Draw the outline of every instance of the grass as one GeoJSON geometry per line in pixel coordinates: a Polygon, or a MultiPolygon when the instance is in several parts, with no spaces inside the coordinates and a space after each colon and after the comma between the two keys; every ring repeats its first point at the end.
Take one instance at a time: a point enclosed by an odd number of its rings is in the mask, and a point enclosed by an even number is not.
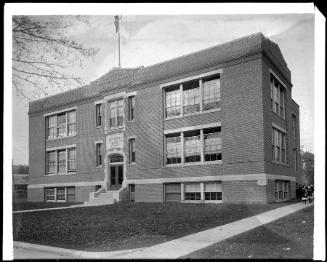
{"type": "Polygon", "coordinates": [[[288,203],[269,204],[271,205],[259,204],[246,205],[242,204],[192,204],[170,203],[119,203],[112,205],[78,208],[70,209],[23,213],[13,213],[14,240],[19,241],[79,250],[96,251],[107,251],[150,246],[231,222],[276,208],[283,206],[288,203]]]}
{"type": "Polygon", "coordinates": [[[72,203],[66,202],[24,202],[20,201],[22,202],[14,202],[13,205],[13,211],[27,210],[38,209],[50,208],[59,207],[72,206],[70,205],[82,204],[82,202],[70,202],[72,203]]]}
{"type": "Polygon", "coordinates": [[[262,259],[266,258],[273,259],[313,259],[313,233],[314,219],[313,212],[314,208],[312,206],[268,224],[241,234],[188,255],[182,258],[187,258],[196,259],[200,258],[215,259],[246,259],[250,258],[255,259],[262,259]]]}

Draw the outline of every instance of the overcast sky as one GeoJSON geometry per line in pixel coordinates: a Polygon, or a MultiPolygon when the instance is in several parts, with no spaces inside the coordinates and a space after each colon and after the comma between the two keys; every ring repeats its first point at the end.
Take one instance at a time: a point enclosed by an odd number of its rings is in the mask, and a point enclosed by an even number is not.
{"type": "MultiPolygon", "coordinates": [[[[174,16],[123,16],[121,23],[121,53],[122,67],[134,67],[142,65],[146,66],[228,41],[260,31],[278,44],[291,71],[293,87],[292,91],[293,99],[300,105],[300,127],[301,143],[305,150],[313,152],[314,94],[314,16],[310,14],[293,14],[285,15],[280,14],[276,15],[182,15],[174,16]]],[[[90,16],[90,25],[80,25],[71,32],[71,37],[85,44],[85,46],[99,48],[99,52],[93,61],[88,62],[84,69],[75,69],[77,73],[83,75],[88,83],[107,72],[114,66],[118,66],[117,40],[113,23],[113,16],[90,16]]],[[[13,156],[15,164],[28,164],[28,102],[16,94],[13,89],[13,156]]]]}

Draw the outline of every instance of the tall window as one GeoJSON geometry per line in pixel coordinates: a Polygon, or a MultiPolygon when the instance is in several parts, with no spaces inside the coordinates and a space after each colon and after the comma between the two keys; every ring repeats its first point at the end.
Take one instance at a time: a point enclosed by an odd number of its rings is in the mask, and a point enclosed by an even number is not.
{"type": "Polygon", "coordinates": [[[123,99],[117,99],[119,100],[110,101],[109,104],[109,108],[110,112],[109,113],[109,127],[111,128],[123,126],[123,99]]]}
{"type": "Polygon", "coordinates": [[[271,74],[270,80],[271,94],[271,101],[272,111],[284,118],[285,116],[285,96],[286,90],[284,86],[280,84],[278,80],[271,74]]]}
{"type": "Polygon", "coordinates": [[[102,125],[102,104],[100,103],[101,104],[96,104],[96,127],[101,127],[102,125]]]}
{"type": "Polygon", "coordinates": [[[55,115],[49,116],[47,118],[47,138],[50,139],[59,138],[63,137],[76,135],[76,110],[72,110],[72,111],[60,113],[55,115]]]}
{"type": "Polygon", "coordinates": [[[48,139],[55,138],[57,137],[57,123],[56,119],[57,120],[56,116],[51,116],[49,117],[48,118],[48,139]]]}
{"type": "Polygon", "coordinates": [[[297,153],[297,149],[293,149],[294,164],[294,170],[297,171],[298,171],[298,162],[297,153]]]}
{"type": "Polygon", "coordinates": [[[131,138],[133,139],[129,139],[129,163],[135,163],[136,154],[135,151],[136,153],[135,148],[135,138],[131,138]]]}
{"type": "Polygon", "coordinates": [[[295,141],[296,137],[296,117],[293,113],[292,116],[292,130],[293,138],[295,141]]]}
{"type": "Polygon", "coordinates": [[[102,166],[102,143],[96,143],[96,166],[102,166]]]}
{"type": "Polygon", "coordinates": [[[194,81],[187,83],[183,84],[183,113],[186,114],[200,111],[200,94],[199,81],[197,80],[198,81],[194,81]]]}
{"type": "Polygon", "coordinates": [[[166,163],[169,164],[174,164],[181,163],[181,135],[179,134],[168,134],[170,135],[166,135],[166,163]]]}
{"type": "Polygon", "coordinates": [[[286,200],[290,198],[289,193],[290,182],[288,181],[280,180],[276,180],[275,183],[275,199],[278,200],[286,200]]]}
{"type": "Polygon", "coordinates": [[[198,130],[194,131],[186,132],[184,134],[184,150],[185,162],[196,162],[201,161],[201,148],[200,135],[200,131],[198,130]]]}
{"type": "Polygon", "coordinates": [[[277,163],[282,163],[286,164],[286,135],[282,132],[274,128],[272,130],[272,149],[273,161],[277,163]]]}
{"type": "Polygon", "coordinates": [[[48,174],[52,174],[55,173],[56,161],[56,152],[54,151],[50,152],[48,152],[47,155],[47,172],[48,174]]]}
{"type": "Polygon", "coordinates": [[[166,93],[166,99],[165,97],[166,103],[166,117],[168,117],[177,116],[181,114],[181,106],[180,88],[177,84],[177,86],[171,87],[166,90],[165,95],[166,93]]]}
{"type": "Polygon", "coordinates": [[[71,111],[67,113],[68,130],[68,136],[75,135],[76,133],[76,111],[74,110],[75,111],[71,111]]]}
{"type": "Polygon", "coordinates": [[[72,172],[76,171],[76,148],[69,148],[68,151],[68,172],[72,172]]]}
{"type": "Polygon", "coordinates": [[[66,150],[62,150],[58,151],[58,162],[57,160],[58,166],[57,164],[58,168],[58,173],[66,173],[66,150]]]}
{"type": "Polygon", "coordinates": [[[203,80],[203,106],[204,110],[208,110],[212,109],[217,108],[220,106],[220,80],[219,76],[216,76],[203,80]]]}
{"type": "Polygon", "coordinates": [[[131,96],[129,97],[128,98],[128,120],[130,121],[134,120],[135,116],[135,96],[131,96]]]}
{"type": "Polygon", "coordinates": [[[61,113],[63,114],[58,114],[57,117],[57,131],[58,137],[63,137],[67,135],[66,132],[66,113],[61,113]]]}
{"type": "Polygon", "coordinates": [[[204,149],[205,161],[212,161],[221,160],[222,156],[221,147],[221,137],[220,135],[221,127],[214,127],[216,128],[204,129],[203,134],[204,132],[204,149]]]}

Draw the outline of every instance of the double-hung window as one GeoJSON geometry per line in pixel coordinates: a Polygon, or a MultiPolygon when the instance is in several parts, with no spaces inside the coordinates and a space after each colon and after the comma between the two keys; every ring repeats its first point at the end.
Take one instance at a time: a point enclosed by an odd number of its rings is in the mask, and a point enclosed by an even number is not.
{"type": "Polygon", "coordinates": [[[123,109],[124,111],[123,104],[123,99],[117,99],[119,100],[114,100],[109,102],[109,128],[112,128],[119,127],[123,126],[123,109]]]}
{"type": "Polygon", "coordinates": [[[200,134],[200,130],[195,130],[197,131],[193,131],[185,132],[184,135],[184,150],[185,162],[197,162],[201,161],[201,147],[200,134]]]}
{"type": "Polygon", "coordinates": [[[201,192],[200,183],[187,183],[185,184],[184,185],[184,199],[187,200],[201,200],[201,192]]]}
{"type": "Polygon", "coordinates": [[[51,188],[45,188],[44,191],[45,201],[48,202],[71,202],[75,201],[75,187],[55,187],[51,188]]]}
{"type": "Polygon", "coordinates": [[[131,96],[129,97],[128,98],[128,121],[130,121],[134,120],[135,116],[135,96],[131,96]]]}
{"type": "Polygon", "coordinates": [[[212,161],[221,160],[222,158],[222,153],[221,138],[220,133],[221,135],[221,127],[214,127],[216,128],[204,129],[203,134],[204,132],[204,149],[205,161],[212,161]]]}
{"type": "Polygon", "coordinates": [[[76,148],[69,148],[68,151],[68,172],[75,172],[76,170],[76,148]]]}
{"type": "Polygon", "coordinates": [[[100,143],[96,143],[96,166],[99,167],[97,166],[102,166],[102,142],[98,142],[100,143]]]}
{"type": "Polygon", "coordinates": [[[277,163],[281,163],[286,164],[286,134],[274,128],[272,130],[272,149],[273,161],[277,163]]]}
{"type": "Polygon", "coordinates": [[[296,137],[296,117],[293,113],[292,116],[292,130],[293,138],[295,141],[296,137]]]}
{"type": "Polygon", "coordinates": [[[131,138],[133,139],[129,139],[129,163],[135,163],[136,156],[135,143],[135,138],[131,138]]]}
{"type": "Polygon", "coordinates": [[[174,164],[181,163],[181,135],[179,134],[168,134],[170,135],[166,135],[166,163],[169,164],[174,164]]]}
{"type": "Polygon", "coordinates": [[[59,150],[58,153],[58,159],[57,164],[58,162],[58,168],[57,172],[60,173],[66,173],[66,150],[59,150]]]}
{"type": "Polygon", "coordinates": [[[63,137],[67,135],[66,132],[66,113],[62,113],[57,115],[57,131],[58,137],[63,137]]]}
{"type": "Polygon", "coordinates": [[[48,118],[48,139],[52,139],[57,137],[57,117],[55,116],[51,116],[49,117],[48,118]]]}
{"type": "Polygon", "coordinates": [[[56,163],[56,151],[52,151],[47,153],[47,173],[49,174],[53,174],[55,173],[56,163]]]}
{"type": "Polygon", "coordinates": [[[286,88],[271,74],[270,78],[271,96],[271,103],[272,111],[276,113],[282,117],[283,118],[285,118],[285,111],[286,113],[285,104],[285,98],[286,88]]]}
{"type": "Polygon", "coordinates": [[[68,132],[68,136],[71,136],[76,134],[76,111],[74,110],[75,111],[71,111],[67,113],[68,132]]]}
{"type": "Polygon", "coordinates": [[[198,80],[196,81],[192,81],[188,83],[183,84],[183,113],[186,114],[200,111],[200,93],[199,82],[198,80]]]}
{"type": "Polygon", "coordinates": [[[181,94],[179,85],[178,85],[169,88],[168,87],[165,93],[166,97],[165,96],[166,104],[166,117],[179,116],[181,113],[181,94]]]}
{"type": "Polygon", "coordinates": [[[203,106],[204,110],[208,110],[212,109],[217,108],[220,106],[220,80],[219,76],[216,76],[203,80],[203,106]]]}
{"type": "Polygon", "coordinates": [[[98,104],[96,104],[96,127],[101,127],[102,125],[102,104],[100,103],[98,104]]]}

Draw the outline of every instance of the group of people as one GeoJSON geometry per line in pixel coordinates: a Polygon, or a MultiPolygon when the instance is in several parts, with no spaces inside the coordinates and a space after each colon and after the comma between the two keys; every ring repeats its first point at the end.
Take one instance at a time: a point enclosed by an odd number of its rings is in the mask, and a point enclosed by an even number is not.
{"type": "Polygon", "coordinates": [[[300,184],[297,188],[296,191],[297,199],[301,199],[305,203],[308,201],[310,204],[313,200],[314,188],[312,184],[310,185],[304,185],[300,184]]]}

